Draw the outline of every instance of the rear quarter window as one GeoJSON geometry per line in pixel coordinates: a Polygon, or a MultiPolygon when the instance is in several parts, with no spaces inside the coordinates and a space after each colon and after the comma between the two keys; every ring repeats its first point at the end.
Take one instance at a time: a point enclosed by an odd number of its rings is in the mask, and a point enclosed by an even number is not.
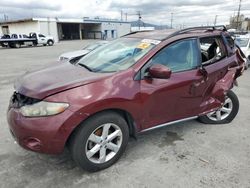
{"type": "Polygon", "coordinates": [[[228,35],[226,35],[225,38],[227,42],[227,43],[232,50],[235,46],[235,43],[232,37],[228,35]]]}

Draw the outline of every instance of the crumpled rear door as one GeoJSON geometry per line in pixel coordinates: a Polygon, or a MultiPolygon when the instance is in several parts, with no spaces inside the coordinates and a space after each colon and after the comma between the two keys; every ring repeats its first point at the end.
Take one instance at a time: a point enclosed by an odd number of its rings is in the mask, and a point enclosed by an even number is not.
{"type": "Polygon", "coordinates": [[[201,115],[214,111],[221,107],[225,100],[225,97],[227,93],[230,89],[232,89],[234,84],[237,85],[236,79],[240,76],[241,76],[244,70],[244,60],[240,53],[238,49],[236,49],[234,54],[232,56],[225,59],[224,62],[218,62],[217,65],[218,63],[219,72],[217,71],[211,72],[210,67],[205,68],[206,72],[207,70],[208,77],[206,82],[208,83],[207,89],[204,93],[204,97],[200,107],[201,111],[201,115]],[[219,78],[214,85],[211,82],[211,80],[214,75],[215,78],[219,78]],[[226,62],[227,66],[223,68],[219,67],[219,63],[222,67],[226,62]],[[220,78],[218,77],[223,76],[220,78]]]}

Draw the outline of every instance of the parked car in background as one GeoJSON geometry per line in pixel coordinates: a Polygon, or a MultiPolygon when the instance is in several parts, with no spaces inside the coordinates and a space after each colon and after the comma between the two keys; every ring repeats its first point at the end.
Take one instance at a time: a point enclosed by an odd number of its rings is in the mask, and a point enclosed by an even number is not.
{"type": "Polygon", "coordinates": [[[39,33],[30,33],[29,36],[21,34],[12,34],[9,39],[8,37],[2,38],[0,40],[0,44],[2,47],[19,48],[22,46],[36,46],[40,44],[45,46],[47,45],[52,46],[54,43],[54,38],[51,36],[45,36],[39,33]]]}
{"type": "Polygon", "coordinates": [[[142,32],[135,32],[113,41],[97,49],[80,59],[76,64],[64,63],[59,63],[48,68],[24,75],[15,82],[15,91],[11,98],[7,114],[10,131],[19,144],[26,149],[41,153],[60,154],[67,147],[76,163],[84,169],[90,171],[96,171],[104,169],[115,163],[124,152],[130,136],[135,137],[139,133],[179,122],[198,118],[201,122],[211,124],[221,124],[230,123],[237,115],[239,108],[239,102],[237,96],[232,90],[237,78],[242,75],[244,68],[244,60],[230,35],[226,31],[225,27],[214,27],[206,27],[190,28],[174,32],[173,30],[165,30],[142,32]]]}
{"type": "Polygon", "coordinates": [[[12,37],[8,34],[3,34],[5,35],[1,36],[1,39],[5,39],[10,38],[12,37]]]}
{"type": "MultiPolygon", "coordinates": [[[[1,39],[10,39],[11,37],[11,36],[7,34],[3,34],[5,35],[1,36],[1,39]]],[[[8,47],[8,42],[2,42],[4,43],[0,43],[1,46],[4,47],[8,47]]]]}
{"type": "Polygon", "coordinates": [[[76,51],[75,51],[64,53],[61,55],[60,56],[58,60],[60,62],[69,62],[73,64],[75,63],[81,58],[90,52],[108,43],[108,41],[100,41],[96,42],[92,44],[87,45],[87,46],[80,50],[76,51]]]}
{"type": "Polygon", "coordinates": [[[237,44],[241,49],[247,58],[250,60],[250,34],[246,34],[248,35],[242,35],[236,36],[236,40],[235,38],[237,44]]]}
{"type": "Polygon", "coordinates": [[[11,38],[14,39],[26,39],[30,37],[25,34],[11,34],[11,38]]]}
{"type": "Polygon", "coordinates": [[[248,67],[250,63],[250,34],[245,34],[247,35],[236,35],[235,39],[236,43],[240,48],[242,52],[243,52],[246,59],[246,63],[247,61],[246,66],[248,67]]]}

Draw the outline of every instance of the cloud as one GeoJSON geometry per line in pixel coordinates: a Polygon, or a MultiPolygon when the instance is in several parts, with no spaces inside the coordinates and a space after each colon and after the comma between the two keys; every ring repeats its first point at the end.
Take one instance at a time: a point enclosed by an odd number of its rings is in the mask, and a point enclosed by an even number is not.
{"type": "Polygon", "coordinates": [[[174,1],[156,0],[157,1],[149,0],[135,1],[131,2],[127,0],[122,0],[124,1],[113,1],[110,6],[110,8],[114,8],[118,9],[125,8],[144,9],[142,10],[152,7],[152,9],[159,9],[176,7],[181,6],[186,6],[184,7],[193,6],[212,6],[221,4],[225,3],[225,0],[212,0],[208,1],[198,0],[178,0],[174,1]]]}
{"type": "MultiPolygon", "coordinates": [[[[134,14],[137,10],[141,11],[142,18],[151,22],[155,22],[159,24],[170,24],[171,20],[171,13],[173,13],[173,21],[174,25],[178,27],[182,25],[188,26],[213,24],[217,14],[217,24],[228,24],[230,16],[232,16],[238,8],[238,0],[212,0],[208,1],[198,0],[177,0],[173,1],[157,0],[148,0],[134,1],[131,3],[127,0],[122,1],[113,1],[109,7],[113,10],[124,10],[124,12],[128,12],[134,14]]],[[[241,12],[247,16],[250,16],[250,1],[243,1],[242,4],[241,12]]],[[[135,16],[128,16],[134,19],[139,19],[135,16]]]]}
{"type": "MultiPolygon", "coordinates": [[[[236,13],[238,8],[238,0],[211,0],[207,1],[201,0],[173,0],[169,1],[163,0],[133,0],[135,1],[127,0],[93,0],[89,1],[79,0],[38,0],[40,1],[32,0],[0,0],[0,21],[4,13],[11,19],[16,19],[32,17],[61,17],[70,18],[93,17],[100,16],[98,17],[115,18],[120,19],[120,12],[122,9],[124,13],[128,13],[128,20],[133,21],[139,18],[135,15],[137,11],[141,11],[143,21],[158,24],[170,24],[171,18],[171,13],[173,13],[173,20],[174,26],[178,27],[181,25],[189,26],[213,24],[216,15],[218,15],[217,20],[219,24],[225,24],[229,22],[230,16],[236,13]]],[[[250,17],[250,1],[242,1],[242,13],[250,17]]]]}
{"type": "Polygon", "coordinates": [[[0,3],[0,20],[4,18],[4,14],[8,16],[9,19],[19,19],[38,16],[43,16],[56,15],[58,11],[60,11],[62,8],[60,4],[53,3],[49,3],[45,1],[41,0],[42,1],[30,0],[21,1],[19,0],[15,0],[9,1],[5,0],[1,0],[0,3]]]}
{"type": "Polygon", "coordinates": [[[58,5],[55,5],[41,1],[32,0],[30,1],[11,1],[1,0],[0,3],[0,7],[6,10],[6,9],[11,8],[15,8],[29,10],[33,9],[46,10],[56,11],[61,9],[61,7],[58,3],[58,5]]]}

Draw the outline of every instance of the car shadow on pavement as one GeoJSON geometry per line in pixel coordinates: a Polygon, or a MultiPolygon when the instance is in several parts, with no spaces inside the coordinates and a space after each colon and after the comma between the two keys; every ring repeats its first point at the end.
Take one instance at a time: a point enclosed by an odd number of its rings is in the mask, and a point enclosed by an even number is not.
{"type": "MultiPolygon", "coordinates": [[[[185,135],[193,131],[198,132],[201,130],[204,125],[194,120],[191,121],[180,123],[157,129],[140,134],[136,140],[131,138],[127,148],[124,154],[118,162],[109,168],[99,172],[93,173],[86,172],[77,166],[71,158],[68,150],[66,150],[60,155],[50,155],[35,153],[21,149],[21,155],[14,153],[8,154],[8,156],[3,156],[3,160],[15,161],[11,168],[1,173],[0,180],[1,182],[5,181],[5,184],[11,183],[15,188],[15,184],[18,188],[22,183],[26,187],[32,187],[34,184],[34,179],[38,184],[40,180],[47,187],[61,187],[58,185],[63,185],[63,187],[71,186],[73,184],[80,184],[88,182],[96,182],[98,178],[104,181],[108,180],[104,174],[112,174],[117,172],[122,169],[127,168],[131,165],[138,163],[146,157],[154,156],[155,151],[165,147],[173,147],[180,142],[185,142],[185,135]]],[[[0,155],[0,164],[2,163],[0,155]]]]}
{"type": "Polygon", "coordinates": [[[27,48],[36,48],[40,47],[38,48],[43,47],[52,47],[55,45],[51,46],[48,46],[38,45],[36,46],[22,46],[19,48],[14,48],[4,47],[0,47],[0,50],[18,50],[24,48],[24,49],[27,48]]]}

